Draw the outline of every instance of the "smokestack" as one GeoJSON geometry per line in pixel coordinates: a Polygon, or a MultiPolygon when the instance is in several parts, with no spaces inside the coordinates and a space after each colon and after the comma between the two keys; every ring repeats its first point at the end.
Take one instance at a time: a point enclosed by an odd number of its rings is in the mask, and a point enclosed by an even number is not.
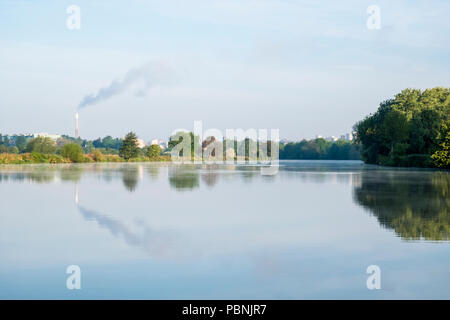
{"type": "Polygon", "coordinates": [[[75,117],[76,122],[75,127],[75,138],[78,139],[79,135],[79,126],[78,122],[79,118],[78,112],[76,112],[75,117]]]}

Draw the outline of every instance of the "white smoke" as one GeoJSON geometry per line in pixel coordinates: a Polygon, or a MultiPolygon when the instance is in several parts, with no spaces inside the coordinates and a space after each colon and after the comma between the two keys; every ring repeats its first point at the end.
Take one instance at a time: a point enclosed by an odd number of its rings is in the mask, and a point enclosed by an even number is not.
{"type": "Polygon", "coordinates": [[[135,94],[137,96],[143,96],[151,88],[158,85],[165,85],[174,81],[173,72],[169,67],[162,63],[149,63],[137,68],[130,69],[121,80],[115,79],[107,86],[99,89],[97,93],[84,96],[77,109],[80,109],[100,103],[124,92],[131,87],[140,82],[142,86],[135,94]]]}

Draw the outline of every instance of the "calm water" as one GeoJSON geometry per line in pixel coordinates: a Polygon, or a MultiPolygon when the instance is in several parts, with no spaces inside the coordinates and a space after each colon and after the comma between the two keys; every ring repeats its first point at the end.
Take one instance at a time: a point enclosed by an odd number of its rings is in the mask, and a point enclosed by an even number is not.
{"type": "Polygon", "coordinates": [[[280,172],[275,176],[262,176],[257,166],[232,166],[153,164],[117,164],[0,166],[0,298],[51,298],[74,299],[80,298],[157,299],[253,299],[352,298],[360,299],[423,298],[450,298],[450,173],[436,171],[387,169],[350,161],[281,161],[280,172]],[[77,264],[81,269],[81,290],[67,290],[66,285],[66,267],[77,264]],[[370,264],[381,267],[381,290],[368,290],[366,269],[370,264]]]}

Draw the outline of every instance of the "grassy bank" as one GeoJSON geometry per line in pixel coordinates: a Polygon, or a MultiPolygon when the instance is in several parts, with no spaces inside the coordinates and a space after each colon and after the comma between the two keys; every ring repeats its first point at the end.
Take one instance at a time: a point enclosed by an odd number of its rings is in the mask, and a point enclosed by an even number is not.
{"type": "MultiPolygon", "coordinates": [[[[16,154],[12,154],[4,153],[0,155],[0,164],[42,164],[46,163],[51,164],[55,164],[74,163],[73,161],[60,155],[54,154],[32,153],[16,154]]],[[[139,157],[126,160],[117,155],[103,155],[100,157],[94,154],[85,154],[82,161],[77,163],[112,162],[153,162],[170,161],[170,156],[161,156],[149,158],[150,157],[139,157]]]]}

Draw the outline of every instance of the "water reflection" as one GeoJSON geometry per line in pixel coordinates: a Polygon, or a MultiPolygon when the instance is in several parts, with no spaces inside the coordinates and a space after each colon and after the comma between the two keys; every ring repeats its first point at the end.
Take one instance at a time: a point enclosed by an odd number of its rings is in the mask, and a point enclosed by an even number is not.
{"type": "Polygon", "coordinates": [[[127,190],[131,192],[135,191],[136,188],[138,184],[139,180],[141,180],[143,175],[143,167],[141,166],[125,166],[120,169],[122,176],[122,180],[124,185],[127,190]]]}
{"type": "Polygon", "coordinates": [[[220,172],[218,171],[220,170],[219,166],[213,165],[207,165],[202,168],[201,175],[201,179],[204,184],[210,188],[215,186],[219,181],[220,172]]]}
{"type": "MultiPolygon", "coordinates": [[[[279,176],[261,177],[259,167],[250,165],[176,165],[167,163],[147,164],[109,164],[0,166],[0,183],[16,182],[25,183],[42,183],[73,182],[77,184],[86,173],[90,178],[96,177],[107,183],[117,180],[121,181],[127,191],[134,192],[145,177],[151,182],[167,178],[170,188],[178,192],[192,192],[201,187],[214,188],[221,182],[226,183],[234,180],[254,185],[261,183],[275,184],[296,181],[301,184],[316,183],[325,185],[331,184],[351,186],[354,202],[372,213],[384,228],[392,229],[397,235],[406,240],[417,240],[448,241],[450,230],[450,173],[437,171],[403,170],[362,165],[358,162],[282,162],[279,176]]],[[[136,238],[131,237],[125,229],[120,232],[131,242],[135,242],[136,238]]],[[[84,216],[94,217],[93,213],[80,207],[84,216]]],[[[111,232],[117,232],[118,224],[111,223],[111,232]]],[[[108,219],[99,217],[99,225],[108,219]]]]}
{"type": "Polygon", "coordinates": [[[141,232],[132,231],[126,224],[105,214],[88,209],[80,205],[77,205],[78,210],[86,221],[94,221],[98,223],[99,227],[108,229],[113,236],[123,238],[127,244],[141,248],[150,255],[166,255],[168,250],[172,247],[175,237],[169,233],[165,232],[160,232],[153,230],[147,225],[145,221],[140,220],[135,222],[137,228],[141,229],[141,232]]]}
{"type": "Polygon", "coordinates": [[[182,191],[191,190],[200,187],[199,178],[199,174],[196,166],[190,165],[182,165],[178,166],[169,167],[169,174],[168,174],[170,186],[177,190],[182,191]]]}
{"type": "Polygon", "coordinates": [[[450,228],[450,174],[446,172],[412,171],[397,172],[375,171],[367,171],[361,173],[359,183],[355,185],[353,193],[354,200],[360,205],[369,210],[378,220],[382,226],[394,230],[397,235],[404,239],[411,240],[417,240],[421,239],[438,241],[449,240],[450,228]]]}

